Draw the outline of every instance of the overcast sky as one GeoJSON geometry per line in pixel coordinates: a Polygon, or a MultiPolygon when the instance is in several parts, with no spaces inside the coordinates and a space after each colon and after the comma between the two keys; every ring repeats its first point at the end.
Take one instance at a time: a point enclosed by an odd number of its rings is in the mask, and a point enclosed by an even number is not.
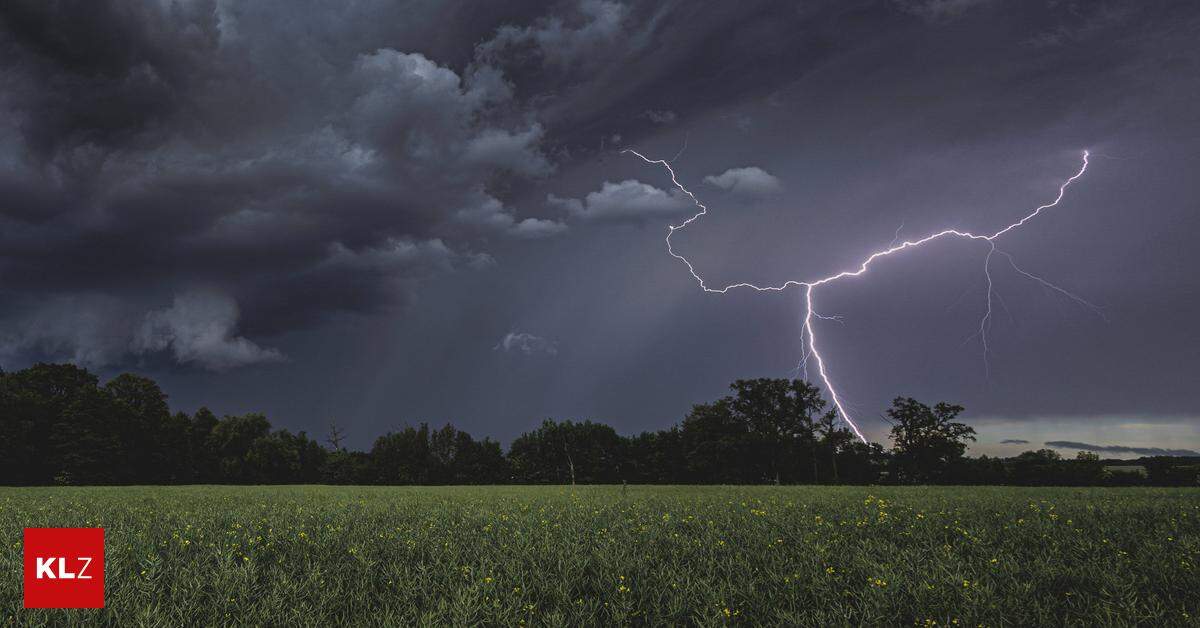
{"type": "Polygon", "coordinates": [[[712,285],[809,281],[852,267],[896,237],[914,239],[945,228],[993,232],[1052,199],[1089,149],[1091,165],[1056,206],[996,242],[1020,267],[1100,307],[1095,311],[1019,273],[999,254],[990,261],[995,290],[986,353],[977,332],[987,304],[986,242],[940,241],[878,261],[867,274],[816,289],[816,325],[828,373],[868,436],[886,437],[880,415],[894,396],[961,403],[981,436],[973,452],[1012,453],[1053,442],[1069,455],[1073,445],[1200,450],[1200,106],[1200,8],[1193,3],[948,0],[777,3],[568,1],[554,3],[211,1],[5,3],[0,6],[0,365],[9,371],[43,360],[73,360],[107,377],[127,370],[157,378],[177,409],[267,413],[275,425],[322,435],[335,418],[357,447],[406,422],[446,423],[505,442],[548,417],[601,420],[626,433],[671,426],[695,403],[716,399],[736,378],[788,376],[801,357],[802,292],[705,294],[665,246],[666,225],[686,219],[692,207],[661,169],[619,152],[626,147],[666,160],[711,212],[671,240],[712,285]]]}

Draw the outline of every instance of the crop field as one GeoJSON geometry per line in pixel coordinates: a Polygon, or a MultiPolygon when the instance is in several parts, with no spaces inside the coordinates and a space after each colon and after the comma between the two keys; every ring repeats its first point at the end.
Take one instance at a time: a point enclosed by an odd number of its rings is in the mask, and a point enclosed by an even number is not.
{"type": "Polygon", "coordinates": [[[0,489],[0,521],[4,545],[0,553],[0,611],[8,624],[111,623],[153,625],[213,624],[402,625],[760,624],[817,625],[1196,625],[1200,608],[1200,489],[1147,489],[820,487],[145,487],[0,489]],[[99,610],[23,610],[21,585],[22,527],[104,527],[106,531],[106,608],[99,610]]]}

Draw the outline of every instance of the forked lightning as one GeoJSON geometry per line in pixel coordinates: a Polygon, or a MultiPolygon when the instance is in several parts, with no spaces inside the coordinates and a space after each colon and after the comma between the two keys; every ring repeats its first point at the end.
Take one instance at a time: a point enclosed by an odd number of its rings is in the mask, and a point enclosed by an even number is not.
{"type": "Polygon", "coordinates": [[[981,319],[978,332],[986,358],[987,350],[987,330],[992,314],[993,287],[990,266],[993,256],[998,253],[1007,259],[1015,271],[1094,310],[1099,310],[1093,304],[1040,277],[1027,272],[1018,267],[1009,254],[996,248],[996,240],[1005,234],[1024,225],[1043,211],[1057,206],[1064,196],[1067,188],[1085,173],[1088,167],[1089,151],[1082,151],[1082,163],[1078,171],[1059,186],[1057,196],[1052,202],[1039,206],[1018,220],[990,234],[980,234],[952,229],[945,229],[919,239],[892,244],[867,256],[855,270],[848,270],[810,281],[790,280],[775,286],[759,286],[745,281],[718,288],[709,287],[690,261],[674,250],[671,240],[672,236],[707,213],[707,207],[689,190],[679,182],[669,160],[650,159],[634,149],[626,149],[621,152],[632,154],[646,162],[663,166],[669,174],[673,185],[689,197],[699,210],[681,223],[669,225],[665,240],[669,254],[684,263],[692,276],[705,292],[722,294],[736,288],[746,288],[758,291],[782,291],[793,286],[805,289],[805,311],[802,336],[806,349],[800,365],[806,368],[809,356],[815,359],[818,374],[839,414],[859,439],[866,443],[865,437],[847,411],[827,371],[825,360],[818,349],[813,319],[836,319],[815,313],[813,298],[815,288],[838,280],[863,275],[875,260],[946,237],[954,237],[985,242],[989,247],[984,260],[984,272],[987,282],[986,311],[981,319]]]}

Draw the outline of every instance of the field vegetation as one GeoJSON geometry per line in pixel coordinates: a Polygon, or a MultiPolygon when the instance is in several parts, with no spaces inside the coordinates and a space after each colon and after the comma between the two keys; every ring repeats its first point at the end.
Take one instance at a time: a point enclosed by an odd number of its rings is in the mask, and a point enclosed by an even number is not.
{"type": "Polygon", "coordinates": [[[419,625],[530,625],[773,624],[800,625],[1195,625],[1200,609],[1200,488],[827,487],[816,486],[234,487],[0,488],[0,572],[0,612],[9,624],[103,623],[129,625],[419,625]],[[37,526],[101,526],[106,529],[107,607],[101,610],[24,610],[21,606],[21,528],[37,526]]]}

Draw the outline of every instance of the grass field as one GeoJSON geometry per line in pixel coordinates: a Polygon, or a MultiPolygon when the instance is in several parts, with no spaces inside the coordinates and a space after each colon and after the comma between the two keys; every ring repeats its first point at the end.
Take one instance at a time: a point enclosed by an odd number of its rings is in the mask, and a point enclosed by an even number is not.
{"type": "Polygon", "coordinates": [[[1200,489],[1080,489],[833,487],[241,487],[1,489],[0,611],[9,623],[103,622],[150,625],[215,624],[430,624],[575,625],[585,624],[1020,625],[1197,625],[1200,608],[1200,489]],[[21,528],[42,526],[106,527],[107,608],[93,611],[21,609],[21,528]]]}

